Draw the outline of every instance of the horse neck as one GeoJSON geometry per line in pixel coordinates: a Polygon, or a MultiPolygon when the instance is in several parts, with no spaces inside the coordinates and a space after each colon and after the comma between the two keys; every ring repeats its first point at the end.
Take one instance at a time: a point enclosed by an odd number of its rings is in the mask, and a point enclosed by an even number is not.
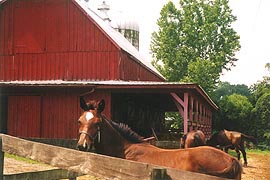
{"type": "Polygon", "coordinates": [[[101,135],[100,140],[100,142],[95,144],[96,151],[101,154],[107,155],[110,156],[124,158],[125,156],[125,148],[129,143],[112,127],[107,120],[104,119],[100,131],[101,135]]]}

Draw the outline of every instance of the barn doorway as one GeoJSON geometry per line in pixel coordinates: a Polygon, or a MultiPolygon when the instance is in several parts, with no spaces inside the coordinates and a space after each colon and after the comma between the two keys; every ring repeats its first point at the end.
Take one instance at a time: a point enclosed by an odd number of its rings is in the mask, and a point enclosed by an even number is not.
{"type": "MultiPolygon", "coordinates": [[[[170,94],[164,93],[113,93],[112,96],[112,119],[115,121],[124,123],[128,125],[136,132],[141,135],[145,137],[153,136],[153,133],[160,137],[164,134],[168,135],[170,133],[168,127],[166,127],[166,120],[165,116],[167,112],[178,112],[177,108],[170,94]]],[[[176,138],[179,139],[179,133],[176,138]]],[[[182,127],[181,129],[178,131],[182,131],[182,127]]]]}

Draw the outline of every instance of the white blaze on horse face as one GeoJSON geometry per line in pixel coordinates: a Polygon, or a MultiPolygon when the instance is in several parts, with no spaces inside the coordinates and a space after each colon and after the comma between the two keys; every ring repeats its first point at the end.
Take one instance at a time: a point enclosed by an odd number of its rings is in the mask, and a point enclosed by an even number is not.
{"type": "Polygon", "coordinates": [[[84,140],[83,147],[86,148],[87,144],[86,140],[84,140]]]}
{"type": "Polygon", "coordinates": [[[87,112],[86,115],[86,120],[88,121],[94,117],[94,116],[91,112],[87,112]]]}

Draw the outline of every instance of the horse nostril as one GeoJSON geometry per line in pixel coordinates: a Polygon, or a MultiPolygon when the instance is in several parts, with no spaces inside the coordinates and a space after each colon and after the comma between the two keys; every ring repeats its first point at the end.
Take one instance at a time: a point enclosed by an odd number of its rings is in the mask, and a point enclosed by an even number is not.
{"type": "Polygon", "coordinates": [[[77,144],[76,148],[79,149],[82,147],[81,145],[77,144]]]}
{"type": "Polygon", "coordinates": [[[79,145],[78,143],[77,148],[79,151],[86,151],[87,148],[82,145],[79,145]]]}

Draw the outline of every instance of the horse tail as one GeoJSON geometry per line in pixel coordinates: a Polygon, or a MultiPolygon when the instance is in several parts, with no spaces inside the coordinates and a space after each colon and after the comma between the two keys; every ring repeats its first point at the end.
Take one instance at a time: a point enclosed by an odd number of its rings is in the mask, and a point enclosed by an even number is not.
{"type": "Polygon", "coordinates": [[[194,147],[201,146],[205,145],[205,144],[199,134],[195,133],[194,138],[194,147]]]}
{"type": "Polygon", "coordinates": [[[250,141],[255,144],[257,144],[257,139],[255,137],[246,135],[246,134],[241,133],[241,137],[242,137],[250,141]]]}
{"type": "Polygon", "coordinates": [[[225,169],[221,171],[213,173],[214,172],[210,173],[215,176],[226,178],[232,179],[241,180],[242,171],[242,167],[238,160],[237,160],[233,158],[232,161],[231,165],[225,169]]]}
{"type": "Polygon", "coordinates": [[[225,172],[228,176],[228,178],[241,179],[242,170],[242,166],[239,162],[238,160],[234,159],[233,159],[232,163],[231,168],[228,168],[227,172],[225,172]]]}

